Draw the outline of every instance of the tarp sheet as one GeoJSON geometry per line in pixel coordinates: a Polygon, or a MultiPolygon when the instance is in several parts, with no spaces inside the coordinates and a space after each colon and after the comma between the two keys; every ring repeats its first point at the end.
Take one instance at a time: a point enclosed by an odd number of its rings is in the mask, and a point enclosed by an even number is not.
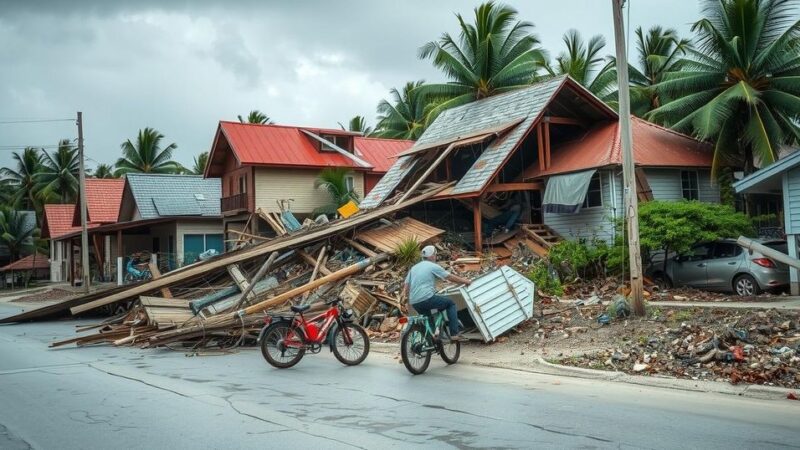
{"type": "Polygon", "coordinates": [[[593,169],[585,171],[555,176],[553,176],[548,179],[542,203],[543,212],[552,213],[572,214],[578,213],[586,197],[591,180],[597,170],[593,169]]]}

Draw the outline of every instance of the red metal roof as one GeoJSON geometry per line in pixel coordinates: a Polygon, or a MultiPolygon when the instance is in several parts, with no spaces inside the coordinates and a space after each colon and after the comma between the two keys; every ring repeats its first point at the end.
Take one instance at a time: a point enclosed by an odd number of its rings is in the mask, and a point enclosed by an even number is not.
{"type": "Polygon", "coordinates": [[[34,256],[34,255],[27,256],[0,268],[0,272],[11,271],[42,269],[49,269],[50,267],[48,256],[38,253],[34,256]]]}
{"type": "Polygon", "coordinates": [[[55,239],[74,231],[80,227],[72,226],[76,208],[75,204],[46,204],[44,207],[44,214],[42,232],[42,236],[46,238],[55,239]]]}
{"type": "Polygon", "coordinates": [[[392,162],[388,158],[411,146],[414,142],[398,140],[365,138],[356,133],[339,130],[278,125],[246,124],[235,122],[221,121],[211,157],[213,160],[215,151],[221,144],[220,139],[225,139],[241,165],[254,165],[288,167],[306,167],[311,168],[342,167],[363,170],[383,172],[387,171],[392,162]],[[320,151],[317,141],[303,133],[302,129],[315,134],[329,134],[353,136],[355,148],[360,151],[356,155],[373,165],[373,169],[361,167],[354,161],[338,153],[320,151]]]}
{"type": "Polygon", "coordinates": [[[397,155],[413,146],[414,141],[406,140],[400,140],[360,137],[355,137],[355,148],[360,152],[360,156],[373,166],[372,172],[383,173],[387,172],[393,163],[397,155]]]}
{"type": "MultiPolygon", "coordinates": [[[[632,116],[631,125],[635,165],[645,167],[712,167],[713,149],[709,144],[703,142],[632,116]]],[[[524,178],[528,179],[601,167],[622,164],[622,154],[617,121],[600,124],[594,127],[582,138],[551,149],[551,167],[541,172],[537,164],[525,172],[524,178]]]]}
{"type": "MultiPolygon", "coordinates": [[[[86,178],[87,216],[87,221],[94,224],[112,223],[117,222],[119,213],[124,185],[124,179],[108,179],[86,178]]],[[[80,225],[80,215],[77,210],[73,218],[73,225],[80,225]]]]}

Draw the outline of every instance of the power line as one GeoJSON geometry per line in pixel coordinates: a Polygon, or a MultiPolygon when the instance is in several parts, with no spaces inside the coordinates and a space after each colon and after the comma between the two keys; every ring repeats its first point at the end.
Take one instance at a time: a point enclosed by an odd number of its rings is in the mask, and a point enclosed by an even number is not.
{"type": "Polygon", "coordinates": [[[75,122],[75,119],[26,119],[24,120],[4,120],[0,121],[0,124],[12,124],[33,123],[56,122],[75,122]]]}

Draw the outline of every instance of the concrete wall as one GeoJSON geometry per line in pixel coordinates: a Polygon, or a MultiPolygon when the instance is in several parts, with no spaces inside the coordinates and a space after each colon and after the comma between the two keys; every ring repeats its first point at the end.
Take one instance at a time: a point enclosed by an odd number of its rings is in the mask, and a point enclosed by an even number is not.
{"type": "MultiPolygon", "coordinates": [[[[261,168],[256,168],[255,175],[255,207],[270,211],[280,211],[276,200],[287,199],[295,199],[291,204],[292,211],[301,214],[309,214],[315,209],[330,203],[330,197],[326,190],[322,188],[318,189],[314,188],[314,183],[321,170],[261,168]]],[[[354,189],[361,200],[364,196],[364,175],[360,172],[352,172],[351,174],[354,178],[354,189]]]]}

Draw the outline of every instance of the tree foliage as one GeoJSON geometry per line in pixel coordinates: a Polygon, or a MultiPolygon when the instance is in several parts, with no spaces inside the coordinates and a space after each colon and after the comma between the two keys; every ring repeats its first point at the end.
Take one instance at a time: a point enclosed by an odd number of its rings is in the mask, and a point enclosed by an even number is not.
{"type": "Polygon", "coordinates": [[[13,210],[7,207],[0,207],[0,244],[6,246],[9,252],[12,261],[16,261],[23,252],[27,252],[33,250],[34,246],[34,241],[37,231],[35,226],[31,226],[30,222],[25,215],[18,211],[13,210]]]}
{"type": "Polygon", "coordinates": [[[347,178],[349,176],[349,170],[345,168],[327,168],[321,171],[314,183],[314,187],[318,189],[323,188],[327,191],[331,199],[331,203],[316,209],[314,214],[335,214],[337,209],[351,200],[357,202],[359,201],[357,194],[347,186],[347,178]]]}
{"type": "Polygon", "coordinates": [[[18,207],[24,209],[37,209],[41,204],[40,200],[37,198],[36,179],[37,174],[41,171],[42,159],[42,155],[39,149],[31,147],[26,147],[22,153],[14,152],[11,157],[16,161],[16,168],[3,167],[0,171],[0,174],[7,180],[7,184],[13,191],[9,198],[10,204],[6,206],[18,207]]]}
{"type": "Polygon", "coordinates": [[[450,81],[446,83],[426,84],[417,88],[426,98],[443,100],[429,110],[427,119],[429,123],[443,110],[468,103],[472,101],[515,89],[529,84],[536,79],[537,70],[543,67],[546,57],[540,47],[538,38],[531,32],[534,24],[524,21],[517,21],[517,12],[512,8],[489,1],[474,9],[474,23],[468,23],[460,14],[456,14],[460,27],[460,33],[457,39],[445,32],[438,41],[432,41],[419,48],[419,57],[423,59],[430,58],[436,68],[440,69],[450,81]]]}
{"type": "Polygon", "coordinates": [[[170,158],[178,145],[172,143],[161,149],[161,140],[165,137],[152,127],[139,130],[135,143],[128,139],[121,146],[123,156],[116,161],[116,175],[131,173],[175,173],[182,167],[170,158]]]}
{"type": "Polygon", "coordinates": [[[92,174],[93,177],[98,178],[104,179],[117,178],[114,172],[114,169],[112,165],[103,163],[99,163],[95,169],[92,174]]]}
{"type": "Polygon", "coordinates": [[[381,100],[377,107],[378,121],[374,135],[383,138],[416,140],[421,136],[425,129],[426,116],[430,106],[435,107],[434,103],[427,102],[418,88],[424,85],[423,79],[415,82],[407,82],[400,93],[395,87],[390,90],[392,100],[381,100]]]}
{"type": "Polygon", "coordinates": [[[238,119],[241,123],[260,124],[272,124],[274,123],[269,116],[258,110],[252,110],[245,119],[239,114],[238,119]]]}
{"type": "Polygon", "coordinates": [[[207,150],[194,157],[193,164],[192,174],[202,175],[205,173],[205,169],[208,163],[209,153],[207,150]]]}
{"type": "Polygon", "coordinates": [[[645,34],[640,26],[635,30],[636,40],[636,66],[629,64],[630,99],[632,113],[638,117],[642,117],[654,109],[669,101],[663,93],[659,93],[656,87],[663,80],[666,73],[674,72],[680,69],[681,60],[691,46],[689,39],[680,39],[674,29],[664,29],[660,26],[653,26],[645,34]]]}
{"type": "Polygon", "coordinates": [[[593,36],[585,43],[580,32],[574,29],[569,29],[562,38],[566,47],[566,51],[559,54],[555,62],[555,68],[548,65],[547,70],[554,75],[560,75],[567,74],[598,97],[616,108],[616,88],[617,74],[614,60],[604,58],[601,53],[606,44],[605,39],[600,35],[593,36]]]}
{"type": "Polygon", "coordinates": [[[40,170],[36,176],[36,190],[39,197],[46,203],[56,202],[61,203],[73,202],[77,197],[79,186],[79,167],[80,163],[78,150],[69,139],[64,139],[59,142],[57,150],[51,153],[44,151],[40,170]]]}
{"type": "Polygon", "coordinates": [[[800,131],[797,125],[800,109],[800,23],[796,14],[798,0],[704,0],[704,17],[695,23],[691,29],[697,33],[695,48],[689,49],[678,70],[667,72],[655,88],[670,98],[669,102],[650,112],[649,119],[664,123],[679,131],[691,132],[701,139],[715,142],[713,173],[725,165],[743,165],[747,173],[752,171],[756,160],[766,165],[777,159],[780,146],[800,142],[800,131]]]}
{"type": "Polygon", "coordinates": [[[347,127],[340,122],[338,123],[341,129],[345,131],[355,132],[360,133],[365,136],[370,136],[373,132],[372,127],[368,126],[365,117],[357,115],[350,119],[347,127]]]}

